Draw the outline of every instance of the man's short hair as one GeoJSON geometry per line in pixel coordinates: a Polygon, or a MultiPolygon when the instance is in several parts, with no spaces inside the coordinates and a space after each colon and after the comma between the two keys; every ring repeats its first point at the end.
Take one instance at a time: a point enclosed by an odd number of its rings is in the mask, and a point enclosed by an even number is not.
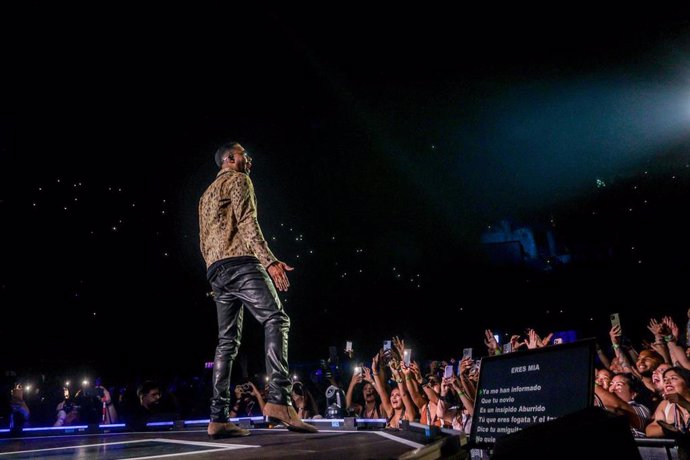
{"type": "Polygon", "coordinates": [[[156,389],[160,389],[160,385],[158,383],[151,380],[147,380],[140,384],[137,389],[137,397],[141,397],[147,394],[153,390],[156,389]]]}
{"type": "Polygon", "coordinates": [[[223,159],[225,152],[231,149],[239,143],[235,141],[229,141],[223,143],[216,151],[214,156],[216,164],[220,168],[222,167],[223,159]]]}

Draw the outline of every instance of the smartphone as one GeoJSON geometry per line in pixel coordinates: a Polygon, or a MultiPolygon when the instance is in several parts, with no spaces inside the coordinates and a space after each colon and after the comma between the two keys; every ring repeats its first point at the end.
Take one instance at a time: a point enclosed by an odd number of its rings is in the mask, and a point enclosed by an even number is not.
{"type": "Polygon", "coordinates": [[[362,367],[360,366],[356,366],[354,369],[354,374],[357,376],[361,376],[362,374],[362,367]]]}
{"type": "Polygon", "coordinates": [[[346,347],[345,351],[348,352],[352,351],[352,341],[346,341],[346,347]]]}
{"type": "Polygon", "coordinates": [[[449,378],[453,376],[453,366],[451,365],[446,365],[444,371],[444,378],[449,378]]]}
{"type": "Polygon", "coordinates": [[[468,358],[472,358],[473,350],[472,348],[464,348],[462,357],[463,359],[468,358]]]}
{"type": "Polygon", "coordinates": [[[615,313],[610,315],[610,319],[612,327],[619,326],[620,328],[620,322],[619,313],[615,313]]]}
{"type": "Polygon", "coordinates": [[[500,336],[498,334],[494,334],[494,339],[495,337],[496,342],[500,344],[500,336]]]}
{"type": "Polygon", "coordinates": [[[411,361],[411,357],[412,349],[404,349],[403,357],[403,361],[405,365],[405,366],[409,366],[411,361]]]}
{"type": "Polygon", "coordinates": [[[329,346],[329,358],[331,363],[333,363],[337,362],[338,358],[337,354],[337,350],[335,346],[329,346]]]}
{"type": "Polygon", "coordinates": [[[511,353],[512,351],[512,347],[510,342],[506,343],[502,346],[503,354],[511,353]]]}
{"type": "Polygon", "coordinates": [[[555,345],[558,344],[562,344],[563,342],[563,338],[558,337],[553,340],[553,344],[555,345]]]}
{"type": "Polygon", "coordinates": [[[477,371],[480,371],[481,367],[481,358],[475,361],[475,366],[477,371]]]}
{"type": "Polygon", "coordinates": [[[387,340],[383,342],[383,349],[384,351],[389,350],[392,348],[392,342],[391,340],[387,340]]]}

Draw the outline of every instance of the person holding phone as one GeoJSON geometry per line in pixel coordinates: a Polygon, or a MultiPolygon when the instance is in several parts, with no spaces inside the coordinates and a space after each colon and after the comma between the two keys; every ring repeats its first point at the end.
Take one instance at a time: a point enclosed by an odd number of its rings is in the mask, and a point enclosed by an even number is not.
{"type": "Polygon", "coordinates": [[[374,381],[371,370],[365,366],[359,365],[354,370],[346,395],[346,407],[350,410],[355,413],[357,417],[371,419],[377,419],[388,418],[381,405],[381,398],[376,390],[374,381]],[[354,398],[356,393],[361,385],[361,391],[358,398],[354,398]]]}
{"type": "MultiPolygon", "coordinates": [[[[401,420],[413,421],[415,418],[415,407],[410,397],[403,379],[400,374],[398,361],[392,360],[389,366],[392,372],[397,385],[391,390],[390,395],[386,392],[383,369],[379,368],[380,359],[378,354],[372,358],[372,364],[371,371],[376,388],[381,398],[381,405],[388,416],[386,428],[399,428],[401,420]]],[[[383,350],[379,353],[383,355],[383,350]]]]}
{"type": "Polygon", "coordinates": [[[471,403],[462,390],[457,381],[457,377],[451,374],[448,378],[444,377],[441,384],[441,390],[437,407],[437,411],[436,415],[440,421],[451,426],[451,428],[469,434],[471,430],[471,426],[472,412],[467,410],[468,404],[471,408],[471,403]],[[450,403],[455,399],[461,399],[462,405],[453,407],[450,403]],[[454,394],[461,397],[450,399],[454,394]]]}
{"type": "Polygon", "coordinates": [[[421,423],[427,424],[429,420],[433,420],[434,416],[438,390],[434,391],[433,387],[436,377],[432,375],[427,376],[427,378],[423,378],[419,366],[416,362],[411,362],[408,366],[401,362],[400,369],[403,376],[407,391],[411,399],[419,413],[421,418],[421,423]],[[429,401],[434,401],[431,405],[429,401]]]}
{"type": "Polygon", "coordinates": [[[476,397],[476,391],[478,383],[480,363],[480,360],[475,361],[470,356],[461,360],[459,364],[458,375],[460,388],[467,396],[467,398],[473,401],[476,397]]]}
{"type": "Polygon", "coordinates": [[[641,351],[637,357],[633,365],[630,365],[632,361],[626,350],[622,348],[622,333],[619,319],[614,319],[612,314],[612,327],[609,332],[609,334],[616,359],[620,362],[622,373],[631,373],[637,378],[645,383],[648,387],[652,386],[651,380],[653,371],[665,360],[660,354],[653,350],[646,349],[641,351]]]}
{"type": "Polygon", "coordinates": [[[235,403],[232,408],[229,415],[231,417],[245,417],[258,416],[263,413],[264,401],[260,391],[259,391],[252,381],[247,381],[246,383],[235,386],[235,403]]]}
{"type": "Polygon", "coordinates": [[[96,395],[99,401],[105,409],[102,414],[103,418],[102,422],[105,424],[114,424],[118,422],[118,414],[110,393],[108,389],[101,384],[100,380],[97,382],[95,387],[96,391],[96,395]]]}
{"type": "Polygon", "coordinates": [[[435,379],[430,379],[430,383],[423,388],[428,399],[426,403],[420,410],[420,423],[425,425],[443,427],[443,420],[438,415],[438,405],[440,401],[440,393],[441,385],[439,381],[435,379]],[[429,394],[433,391],[433,395],[429,394]],[[432,383],[431,380],[435,380],[432,383]]]}

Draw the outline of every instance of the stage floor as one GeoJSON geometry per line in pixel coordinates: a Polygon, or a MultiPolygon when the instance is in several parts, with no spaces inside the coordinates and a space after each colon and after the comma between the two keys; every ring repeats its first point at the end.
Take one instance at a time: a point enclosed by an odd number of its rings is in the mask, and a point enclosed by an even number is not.
{"type": "Polygon", "coordinates": [[[271,429],[251,429],[251,436],[210,441],[205,429],[168,432],[81,434],[0,439],[0,460],[14,460],[36,458],[56,460],[71,459],[95,459],[104,460],[127,459],[188,458],[192,460],[229,458],[239,459],[293,458],[346,459],[386,459],[395,458],[422,445],[388,431],[356,431],[322,430],[317,434],[303,434],[290,432],[284,429],[275,428],[271,429]]]}

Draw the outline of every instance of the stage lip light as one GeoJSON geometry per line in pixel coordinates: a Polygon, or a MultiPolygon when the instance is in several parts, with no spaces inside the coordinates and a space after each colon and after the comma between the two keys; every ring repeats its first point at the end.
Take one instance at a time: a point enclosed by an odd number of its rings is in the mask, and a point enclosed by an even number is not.
{"type": "Polygon", "coordinates": [[[185,420],[184,423],[185,425],[202,424],[206,424],[210,423],[210,419],[204,419],[200,420],[185,420]]]}
{"type": "Polygon", "coordinates": [[[175,422],[171,421],[166,421],[164,422],[150,422],[146,424],[148,427],[167,426],[173,426],[175,422]]]}
{"type": "Polygon", "coordinates": [[[72,430],[87,429],[89,425],[75,425],[77,426],[47,427],[31,427],[23,428],[23,432],[40,431],[44,431],[48,430],[52,431],[57,430],[72,430]]]}

